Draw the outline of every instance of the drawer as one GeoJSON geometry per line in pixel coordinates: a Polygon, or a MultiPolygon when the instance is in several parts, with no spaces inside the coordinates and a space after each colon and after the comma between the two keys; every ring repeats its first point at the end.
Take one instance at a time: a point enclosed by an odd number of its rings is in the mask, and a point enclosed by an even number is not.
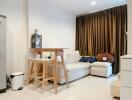
{"type": "Polygon", "coordinates": [[[127,70],[132,71],[132,59],[121,59],[121,70],[127,70]]]}
{"type": "Polygon", "coordinates": [[[122,71],[121,74],[122,74],[121,77],[121,86],[123,86],[132,87],[132,72],[124,71],[122,71]]]}
{"type": "Polygon", "coordinates": [[[132,88],[122,87],[121,86],[121,91],[120,100],[132,100],[132,88]]]}

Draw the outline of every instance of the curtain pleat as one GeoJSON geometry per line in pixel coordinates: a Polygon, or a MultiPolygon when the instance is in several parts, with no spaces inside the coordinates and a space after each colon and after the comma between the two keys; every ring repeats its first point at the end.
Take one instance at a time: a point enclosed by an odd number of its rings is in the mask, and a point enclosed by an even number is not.
{"type": "Polygon", "coordinates": [[[117,74],[120,70],[120,65],[119,67],[120,60],[120,56],[126,54],[127,52],[127,37],[126,33],[127,29],[127,5],[124,5],[116,7],[113,8],[98,12],[82,16],[77,17],[76,20],[76,50],[79,50],[81,55],[92,56],[96,56],[98,53],[103,52],[107,52],[113,54],[115,58],[115,61],[113,65],[113,73],[117,74]]]}

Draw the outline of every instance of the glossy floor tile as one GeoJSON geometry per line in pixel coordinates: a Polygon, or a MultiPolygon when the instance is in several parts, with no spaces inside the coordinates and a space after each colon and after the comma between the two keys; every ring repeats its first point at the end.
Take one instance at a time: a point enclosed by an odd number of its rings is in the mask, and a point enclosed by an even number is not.
{"type": "Polygon", "coordinates": [[[110,93],[110,85],[113,79],[115,79],[115,77],[105,78],[90,76],[86,76],[88,77],[85,77],[76,81],[70,83],[68,88],[67,90],[66,85],[59,85],[58,90],[58,94],[54,94],[54,90],[48,88],[52,88],[52,85],[47,88],[49,89],[45,90],[44,90],[38,87],[32,86],[34,85],[26,86],[25,86],[23,90],[19,91],[14,91],[10,90],[3,94],[0,94],[0,100],[115,100],[117,99],[113,99],[110,93]]]}

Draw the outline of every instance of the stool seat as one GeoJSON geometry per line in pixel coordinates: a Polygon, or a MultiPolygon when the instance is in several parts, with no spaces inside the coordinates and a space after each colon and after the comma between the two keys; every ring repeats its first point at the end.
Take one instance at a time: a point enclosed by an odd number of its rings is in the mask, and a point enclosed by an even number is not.
{"type": "Polygon", "coordinates": [[[28,58],[26,59],[31,60],[42,61],[51,61],[51,59],[39,58],[28,58]]]}
{"type": "Polygon", "coordinates": [[[91,75],[93,75],[105,77],[110,77],[108,76],[112,75],[112,64],[108,62],[95,62],[91,64],[91,75]]]}

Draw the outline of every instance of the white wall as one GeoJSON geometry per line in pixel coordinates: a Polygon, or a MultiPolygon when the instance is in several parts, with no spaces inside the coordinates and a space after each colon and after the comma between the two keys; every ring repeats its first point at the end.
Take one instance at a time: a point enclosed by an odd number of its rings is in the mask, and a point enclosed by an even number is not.
{"type": "Polygon", "coordinates": [[[132,0],[128,0],[128,54],[132,54],[132,0]]]}
{"type": "MultiPolygon", "coordinates": [[[[75,45],[75,16],[72,15],[58,8],[53,5],[49,5],[48,0],[29,0],[29,12],[28,14],[26,7],[27,3],[28,0],[0,0],[1,1],[0,6],[0,14],[7,16],[7,63],[7,73],[9,74],[16,71],[25,71],[25,58],[27,54],[27,46],[28,48],[27,38],[31,38],[30,37],[32,33],[33,33],[35,28],[38,28],[41,34],[42,33],[43,35],[43,47],[58,47],[69,48],[74,49],[75,45]],[[29,37],[28,37],[28,33],[29,33],[29,37]],[[26,32],[28,31],[29,29],[29,32],[26,32]]],[[[29,39],[28,39],[28,40],[29,43],[29,39]]]]}
{"type": "Polygon", "coordinates": [[[47,48],[57,48],[55,47],[66,48],[75,49],[75,16],[71,14],[70,14],[63,10],[48,2],[48,0],[29,0],[29,32],[30,34],[34,33],[34,30],[36,27],[43,36],[43,47],[47,48]]]}
{"type": "Polygon", "coordinates": [[[23,0],[1,0],[0,7],[0,14],[7,16],[7,46],[7,73],[11,73],[15,71],[19,71],[24,70],[24,61],[25,55],[26,43],[25,36],[26,36],[25,32],[25,28],[24,13],[24,4],[23,0]]]}

